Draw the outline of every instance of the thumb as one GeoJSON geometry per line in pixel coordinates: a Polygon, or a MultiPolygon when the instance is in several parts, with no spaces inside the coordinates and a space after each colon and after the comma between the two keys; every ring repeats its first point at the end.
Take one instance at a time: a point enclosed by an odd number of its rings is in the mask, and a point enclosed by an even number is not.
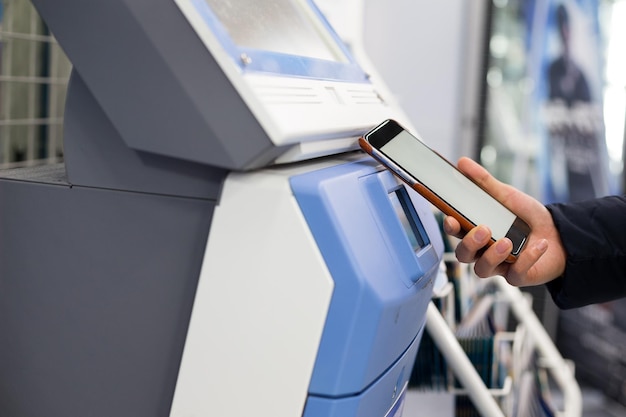
{"type": "Polygon", "coordinates": [[[458,169],[467,176],[480,187],[506,206],[511,195],[515,193],[515,189],[511,186],[501,182],[491,175],[486,169],[476,162],[471,159],[466,157],[459,158],[458,169]]]}

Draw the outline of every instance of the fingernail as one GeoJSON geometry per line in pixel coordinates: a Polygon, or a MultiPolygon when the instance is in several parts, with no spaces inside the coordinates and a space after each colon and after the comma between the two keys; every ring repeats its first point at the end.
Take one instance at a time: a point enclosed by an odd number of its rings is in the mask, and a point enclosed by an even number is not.
{"type": "Polygon", "coordinates": [[[483,227],[479,227],[474,234],[474,239],[477,243],[481,243],[482,242],[488,237],[489,233],[487,229],[483,227]]]}
{"type": "Polygon", "coordinates": [[[511,249],[512,244],[509,239],[502,239],[496,243],[496,249],[497,253],[502,254],[509,252],[511,249]]]}
{"type": "Polygon", "coordinates": [[[540,252],[544,252],[548,247],[548,241],[545,239],[541,239],[535,246],[536,249],[540,252]]]}

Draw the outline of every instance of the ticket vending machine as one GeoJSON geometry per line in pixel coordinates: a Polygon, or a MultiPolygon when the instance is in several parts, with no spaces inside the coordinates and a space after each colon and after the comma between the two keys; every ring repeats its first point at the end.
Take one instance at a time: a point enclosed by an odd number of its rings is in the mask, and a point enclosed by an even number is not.
{"type": "Polygon", "coordinates": [[[173,0],[85,2],[78,0],[34,0],[34,4],[74,64],[65,117],[65,164],[5,171],[0,178],[0,415],[61,417],[330,416],[400,417],[405,389],[424,327],[425,313],[439,268],[444,245],[429,204],[356,149],[356,137],[383,119],[399,116],[341,43],[312,2],[301,0],[252,0],[233,2],[214,0],[173,0]]]}

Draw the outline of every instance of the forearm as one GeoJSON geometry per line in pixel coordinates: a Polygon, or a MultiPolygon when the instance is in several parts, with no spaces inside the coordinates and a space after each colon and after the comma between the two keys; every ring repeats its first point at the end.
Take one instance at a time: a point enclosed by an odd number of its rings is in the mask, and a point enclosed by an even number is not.
{"type": "Polygon", "coordinates": [[[584,202],[565,204],[554,204],[547,207],[553,217],[555,225],[561,236],[561,240],[567,254],[567,258],[564,275],[547,284],[555,302],[560,308],[574,308],[589,304],[609,301],[617,298],[626,297],[626,197],[612,196],[584,202]]]}

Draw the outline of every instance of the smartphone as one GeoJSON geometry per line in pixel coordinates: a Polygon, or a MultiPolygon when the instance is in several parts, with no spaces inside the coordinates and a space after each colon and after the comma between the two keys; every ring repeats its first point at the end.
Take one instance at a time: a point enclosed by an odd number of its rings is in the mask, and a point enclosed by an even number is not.
{"type": "Polygon", "coordinates": [[[492,232],[491,244],[505,236],[513,242],[513,250],[507,259],[508,263],[514,263],[531,233],[528,224],[518,217],[460,171],[453,165],[393,120],[388,119],[359,138],[359,144],[363,150],[380,162],[445,214],[456,218],[465,232],[480,224],[488,226],[492,232]]]}

